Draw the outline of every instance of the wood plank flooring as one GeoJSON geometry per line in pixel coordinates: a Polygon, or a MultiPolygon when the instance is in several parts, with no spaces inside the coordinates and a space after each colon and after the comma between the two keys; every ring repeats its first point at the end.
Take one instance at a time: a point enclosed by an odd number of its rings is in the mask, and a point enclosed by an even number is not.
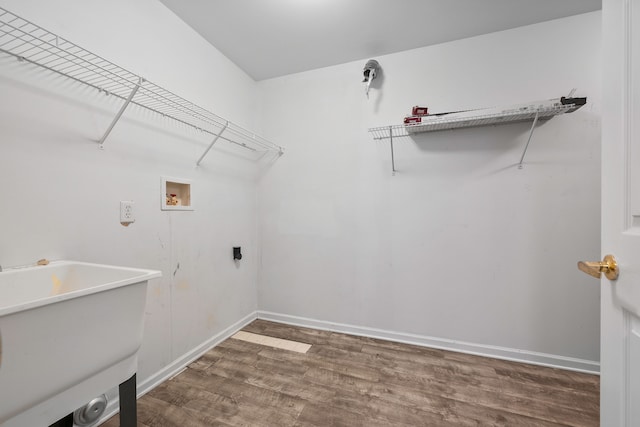
{"type": "MultiPolygon", "coordinates": [[[[523,426],[540,427],[563,426],[587,427],[599,425],[599,376],[511,362],[348,335],[290,326],[256,319],[243,331],[311,344],[311,348],[304,354],[233,339],[228,339],[193,363],[181,374],[162,384],[138,400],[138,426],[146,427],[257,426],[368,426],[523,426]]],[[[102,426],[108,427],[119,426],[116,415],[102,426]]]]}

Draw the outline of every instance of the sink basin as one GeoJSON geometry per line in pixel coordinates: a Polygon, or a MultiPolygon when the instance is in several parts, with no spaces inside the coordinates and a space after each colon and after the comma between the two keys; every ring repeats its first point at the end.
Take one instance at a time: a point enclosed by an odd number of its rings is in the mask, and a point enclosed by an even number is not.
{"type": "Polygon", "coordinates": [[[11,269],[0,272],[0,423],[3,427],[18,426],[47,426],[70,413],[96,396],[130,378],[137,371],[137,355],[142,339],[147,280],[161,276],[159,271],[68,261],[55,261],[48,265],[11,269]]]}

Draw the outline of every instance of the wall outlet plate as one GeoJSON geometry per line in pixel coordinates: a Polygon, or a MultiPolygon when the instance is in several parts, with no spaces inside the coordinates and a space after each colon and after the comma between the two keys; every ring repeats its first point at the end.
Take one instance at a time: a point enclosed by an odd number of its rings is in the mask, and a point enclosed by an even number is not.
{"type": "Polygon", "coordinates": [[[120,223],[127,224],[135,222],[134,207],[134,201],[120,201],[120,223]]]}

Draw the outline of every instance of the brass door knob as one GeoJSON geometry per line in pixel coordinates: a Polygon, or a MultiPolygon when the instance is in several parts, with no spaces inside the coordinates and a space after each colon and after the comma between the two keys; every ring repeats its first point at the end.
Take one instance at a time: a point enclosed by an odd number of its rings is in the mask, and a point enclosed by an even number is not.
{"type": "Polygon", "coordinates": [[[596,262],[578,261],[578,268],[582,271],[596,278],[600,278],[602,272],[610,280],[616,280],[619,274],[619,270],[617,262],[613,255],[606,255],[602,261],[596,262]]]}

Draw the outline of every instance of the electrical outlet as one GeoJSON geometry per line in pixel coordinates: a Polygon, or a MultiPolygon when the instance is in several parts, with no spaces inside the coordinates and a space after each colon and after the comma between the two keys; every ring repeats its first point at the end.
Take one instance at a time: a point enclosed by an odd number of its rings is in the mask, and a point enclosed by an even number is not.
{"type": "Polygon", "coordinates": [[[135,222],[134,207],[134,201],[120,201],[120,223],[127,224],[135,222]]]}

